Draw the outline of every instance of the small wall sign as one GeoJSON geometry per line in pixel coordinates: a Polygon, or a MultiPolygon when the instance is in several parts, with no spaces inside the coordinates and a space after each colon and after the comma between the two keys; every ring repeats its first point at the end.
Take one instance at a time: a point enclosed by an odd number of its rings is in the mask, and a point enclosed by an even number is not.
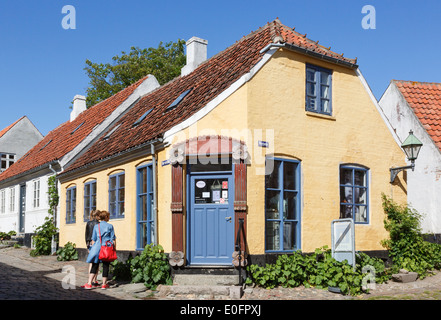
{"type": "Polygon", "coordinates": [[[269,142],[265,141],[262,141],[258,140],[258,146],[261,147],[268,148],[269,146],[269,142]]]}

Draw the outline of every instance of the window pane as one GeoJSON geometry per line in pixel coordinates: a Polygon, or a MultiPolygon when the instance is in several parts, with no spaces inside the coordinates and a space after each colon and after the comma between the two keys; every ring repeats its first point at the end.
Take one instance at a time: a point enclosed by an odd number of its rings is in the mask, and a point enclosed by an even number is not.
{"type": "Polygon", "coordinates": [[[316,101],[316,99],[314,98],[308,97],[307,100],[307,104],[308,110],[313,110],[315,111],[317,106],[316,101]]]}
{"type": "Polygon", "coordinates": [[[366,186],[366,171],[362,170],[364,171],[358,170],[354,170],[354,184],[360,186],[366,186]]]}
{"type": "Polygon", "coordinates": [[[119,189],[118,192],[118,200],[120,201],[124,201],[125,199],[124,189],[119,189]]]}
{"type": "Polygon", "coordinates": [[[367,204],[366,197],[366,189],[364,188],[354,188],[354,199],[356,204],[367,204]]]}
{"type": "Polygon", "coordinates": [[[91,189],[90,193],[92,194],[96,194],[96,182],[95,182],[91,184],[90,183],[91,189]]]}
{"type": "Polygon", "coordinates": [[[340,187],[341,204],[342,203],[353,203],[353,188],[348,186],[349,187],[340,187]]]}
{"type": "Polygon", "coordinates": [[[310,96],[314,96],[315,98],[316,94],[316,88],[315,83],[307,82],[307,86],[306,84],[307,90],[307,95],[310,96]]]}
{"type": "Polygon", "coordinates": [[[296,206],[297,196],[296,198],[297,193],[295,192],[284,192],[283,207],[283,215],[284,219],[292,220],[296,220],[297,219],[296,212],[296,206]]]}
{"type": "Polygon", "coordinates": [[[115,203],[110,203],[109,210],[111,212],[109,212],[111,216],[115,217],[116,215],[116,207],[115,203]]]}
{"type": "Polygon", "coordinates": [[[322,112],[326,113],[330,113],[330,108],[329,101],[327,100],[322,99],[321,102],[321,108],[322,112]]]}
{"type": "Polygon", "coordinates": [[[125,186],[125,174],[121,174],[120,176],[119,174],[119,187],[121,188],[125,186]]]}
{"type": "Polygon", "coordinates": [[[124,216],[124,202],[119,202],[118,208],[119,210],[118,215],[120,216],[124,216]]]}
{"type": "Polygon", "coordinates": [[[116,201],[116,191],[114,190],[112,191],[110,191],[110,202],[113,203],[116,201]]]}
{"type": "Polygon", "coordinates": [[[291,190],[296,190],[295,181],[295,175],[296,163],[286,161],[285,163],[284,161],[283,174],[283,185],[284,189],[291,190]]]}
{"type": "Polygon", "coordinates": [[[266,188],[271,188],[278,189],[280,188],[279,179],[279,170],[281,163],[280,161],[273,160],[273,171],[265,176],[266,184],[266,188]]]}
{"type": "Polygon", "coordinates": [[[352,185],[352,171],[353,170],[349,169],[342,168],[340,171],[340,184],[347,184],[352,185]]]}
{"type": "Polygon", "coordinates": [[[354,221],[357,222],[362,222],[366,223],[367,221],[367,207],[365,206],[355,206],[355,212],[354,221]]]}
{"type": "Polygon", "coordinates": [[[322,71],[320,73],[321,84],[324,85],[330,85],[330,79],[331,77],[329,73],[322,71]]]}
{"type": "Polygon", "coordinates": [[[321,98],[324,98],[329,99],[329,87],[327,86],[323,86],[322,84],[321,89],[321,98]]]}
{"type": "Polygon", "coordinates": [[[352,205],[341,205],[341,218],[352,218],[352,205]]]}
{"type": "Polygon", "coordinates": [[[284,226],[283,233],[283,250],[294,250],[295,246],[295,240],[294,242],[295,236],[295,227],[294,223],[289,222],[285,222],[283,226],[284,226]]]}
{"type": "Polygon", "coordinates": [[[266,250],[280,250],[280,232],[279,227],[280,229],[280,223],[278,222],[270,221],[266,221],[265,231],[266,233],[266,250]]]}
{"type": "Polygon", "coordinates": [[[90,195],[90,186],[88,183],[86,186],[85,184],[84,191],[84,196],[86,197],[90,195]]]}
{"type": "Polygon", "coordinates": [[[111,177],[109,183],[109,188],[112,189],[116,189],[116,177],[111,177]]]}
{"type": "Polygon", "coordinates": [[[147,220],[147,205],[146,200],[147,202],[147,196],[145,195],[140,197],[140,201],[141,209],[140,207],[141,215],[140,220],[145,221],[147,220]]]}
{"type": "Polygon", "coordinates": [[[143,168],[139,170],[139,176],[141,181],[140,182],[141,188],[140,193],[146,193],[147,191],[147,181],[146,176],[147,168],[143,168]]]}
{"type": "Polygon", "coordinates": [[[266,204],[265,209],[266,207],[266,219],[279,219],[280,217],[279,208],[280,196],[280,192],[278,191],[267,190],[265,200],[266,204]]]}
{"type": "Polygon", "coordinates": [[[315,79],[315,70],[311,69],[307,69],[306,73],[307,81],[313,81],[314,83],[315,79]]]}

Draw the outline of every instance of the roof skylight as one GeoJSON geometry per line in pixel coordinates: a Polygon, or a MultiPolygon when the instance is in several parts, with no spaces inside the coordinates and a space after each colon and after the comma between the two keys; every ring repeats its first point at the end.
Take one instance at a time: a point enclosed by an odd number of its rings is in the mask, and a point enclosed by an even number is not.
{"type": "Polygon", "coordinates": [[[169,111],[175,108],[185,97],[193,88],[191,88],[185,91],[177,98],[172,102],[170,106],[167,107],[166,111],[169,111]]]}
{"type": "Polygon", "coordinates": [[[136,122],[132,125],[133,127],[139,125],[139,123],[141,123],[147,116],[148,115],[153,111],[153,108],[150,109],[143,114],[136,122]]]}

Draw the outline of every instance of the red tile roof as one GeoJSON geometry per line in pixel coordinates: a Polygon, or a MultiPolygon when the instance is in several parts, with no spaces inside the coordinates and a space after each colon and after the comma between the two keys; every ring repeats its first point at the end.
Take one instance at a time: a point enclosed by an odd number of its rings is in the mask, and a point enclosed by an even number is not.
{"type": "Polygon", "coordinates": [[[441,151],[441,83],[416,82],[412,81],[408,81],[392,80],[395,84],[429,135],[441,151]]]}
{"type": "Polygon", "coordinates": [[[205,106],[212,100],[228,88],[260,61],[264,54],[261,50],[281,37],[282,42],[297,48],[301,48],[345,63],[355,64],[355,60],[346,58],[326,48],[298,33],[292,29],[282,24],[278,19],[244,37],[228,48],[203,63],[195,70],[186,76],[178,77],[147,95],[134,105],[115,126],[119,126],[108,139],[101,138],[93,146],[64,172],[68,172],[90,164],[98,162],[144,144],[160,136],[168,130],[185,120],[205,106]],[[189,88],[193,88],[187,96],[173,110],[165,112],[166,108],[182,93],[189,88]],[[155,108],[138,126],[133,127],[133,123],[150,108],[155,108]]]}
{"type": "Polygon", "coordinates": [[[24,116],[22,117],[2,130],[0,132],[0,138],[5,134],[13,127],[24,118],[26,117],[24,116]]]}
{"type": "Polygon", "coordinates": [[[50,132],[36,145],[21,158],[4,172],[0,174],[0,182],[17,175],[26,173],[30,170],[46,165],[60,159],[75,148],[79,143],[91,133],[95,126],[99,124],[104,120],[125,100],[130,96],[133,92],[147,77],[145,77],[137,82],[79,114],[72,122],[68,121],[62,124],[50,132]]]}

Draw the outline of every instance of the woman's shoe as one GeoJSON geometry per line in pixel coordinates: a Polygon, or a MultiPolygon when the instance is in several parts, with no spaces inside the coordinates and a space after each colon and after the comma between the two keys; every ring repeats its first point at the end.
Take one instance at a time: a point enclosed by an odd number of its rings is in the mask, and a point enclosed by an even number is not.
{"type": "Polygon", "coordinates": [[[92,289],[92,285],[91,285],[87,283],[85,285],[81,286],[82,288],[88,290],[92,289]]]}
{"type": "Polygon", "coordinates": [[[103,284],[101,287],[101,289],[108,289],[109,287],[109,285],[107,284],[103,284]]]}
{"type": "Polygon", "coordinates": [[[92,282],[92,287],[94,288],[98,288],[99,287],[99,283],[97,282],[92,282]]]}

